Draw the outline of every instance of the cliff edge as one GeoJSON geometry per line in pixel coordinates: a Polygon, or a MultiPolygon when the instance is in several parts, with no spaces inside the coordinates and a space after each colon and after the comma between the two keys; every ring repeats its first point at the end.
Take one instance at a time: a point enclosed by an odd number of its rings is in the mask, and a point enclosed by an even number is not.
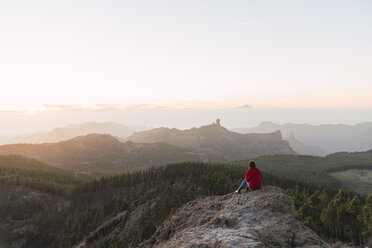
{"type": "Polygon", "coordinates": [[[298,219],[296,210],[292,199],[282,190],[276,187],[266,186],[260,190],[248,193],[236,194],[232,193],[222,196],[214,196],[195,200],[188,203],[176,211],[174,215],[160,226],[151,238],[139,246],[144,248],[157,247],[167,248],[174,247],[210,247],[208,248],[236,247],[331,247],[309,228],[304,226],[298,219]]]}

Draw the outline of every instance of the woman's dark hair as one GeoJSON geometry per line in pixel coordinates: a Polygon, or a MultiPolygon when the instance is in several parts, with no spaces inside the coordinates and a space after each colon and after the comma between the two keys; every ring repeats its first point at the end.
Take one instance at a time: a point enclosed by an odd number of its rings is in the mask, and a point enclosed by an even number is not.
{"type": "Polygon", "coordinates": [[[249,163],[249,167],[251,167],[255,168],[256,167],[254,159],[253,161],[252,159],[249,163]]]}

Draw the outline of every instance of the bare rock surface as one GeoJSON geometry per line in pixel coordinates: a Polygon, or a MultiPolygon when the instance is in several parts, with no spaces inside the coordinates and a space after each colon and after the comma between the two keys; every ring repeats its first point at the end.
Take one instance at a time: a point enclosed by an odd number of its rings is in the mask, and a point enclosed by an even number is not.
{"type": "Polygon", "coordinates": [[[216,196],[199,199],[189,202],[176,211],[174,215],[160,226],[151,238],[140,245],[140,247],[206,247],[210,248],[215,247],[258,247],[331,247],[310,229],[304,226],[297,218],[297,213],[292,199],[282,190],[276,187],[267,186],[262,189],[257,191],[246,193],[236,194],[232,193],[222,196],[216,196]]]}

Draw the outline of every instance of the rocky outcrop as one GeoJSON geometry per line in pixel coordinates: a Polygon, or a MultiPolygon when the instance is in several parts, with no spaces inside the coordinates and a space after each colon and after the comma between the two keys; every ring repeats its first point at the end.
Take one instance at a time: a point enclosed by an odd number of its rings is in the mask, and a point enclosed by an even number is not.
{"type": "Polygon", "coordinates": [[[158,228],[153,237],[139,246],[145,248],[156,247],[168,248],[175,247],[274,247],[331,247],[310,229],[306,227],[298,220],[297,215],[293,201],[284,191],[276,187],[267,186],[260,190],[248,193],[238,194],[231,193],[223,196],[214,196],[189,202],[182,207],[169,219],[158,228]]]}

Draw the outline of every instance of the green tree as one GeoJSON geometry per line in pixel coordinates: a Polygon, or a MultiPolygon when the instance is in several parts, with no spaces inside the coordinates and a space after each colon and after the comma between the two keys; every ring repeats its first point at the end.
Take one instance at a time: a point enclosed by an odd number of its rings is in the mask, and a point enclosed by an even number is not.
{"type": "Polygon", "coordinates": [[[347,225],[350,231],[350,234],[351,238],[356,246],[359,246],[361,243],[361,233],[363,229],[362,207],[360,196],[356,195],[352,198],[352,200],[348,203],[347,210],[348,212],[347,225]]]}
{"type": "Polygon", "coordinates": [[[320,191],[317,191],[309,197],[307,199],[303,205],[303,206],[299,208],[299,212],[302,217],[304,221],[304,224],[308,226],[314,230],[314,231],[319,232],[323,230],[323,224],[321,220],[321,215],[323,207],[323,204],[320,191]]]}
{"type": "Polygon", "coordinates": [[[366,202],[362,210],[362,213],[364,225],[365,228],[363,232],[363,236],[367,238],[368,236],[372,234],[372,194],[366,198],[366,202]]]}
{"type": "Polygon", "coordinates": [[[332,199],[327,206],[327,207],[322,210],[321,216],[321,220],[324,224],[326,228],[326,231],[327,233],[332,235],[333,240],[334,242],[336,238],[337,218],[337,210],[338,206],[336,200],[334,199],[332,199]]]}

